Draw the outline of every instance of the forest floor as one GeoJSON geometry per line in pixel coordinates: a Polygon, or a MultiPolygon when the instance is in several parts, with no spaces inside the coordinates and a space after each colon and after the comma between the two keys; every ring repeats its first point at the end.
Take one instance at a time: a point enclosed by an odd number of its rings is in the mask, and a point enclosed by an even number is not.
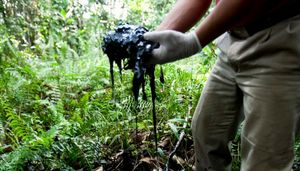
{"type": "Polygon", "coordinates": [[[191,136],[183,133],[181,139],[177,141],[173,141],[171,136],[163,136],[158,143],[158,150],[156,153],[154,143],[148,143],[154,141],[151,132],[138,132],[137,135],[134,131],[131,136],[132,138],[131,142],[134,142],[135,150],[125,149],[121,149],[116,153],[107,159],[106,164],[95,169],[95,171],[99,171],[103,170],[107,171],[120,170],[129,171],[133,170],[140,171],[165,170],[175,171],[180,170],[192,170],[193,165],[194,161],[194,151],[193,144],[191,136]],[[170,153],[173,153],[172,157],[170,159],[170,153]],[[153,149],[149,150],[151,146],[153,149]],[[178,145],[178,147],[174,146],[178,145]],[[177,151],[174,153],[172,152],[177,151]]]}
{"type": "MultiPolygon", "coordinates": [[[[102,166],[97,167],[94,171],[155,171],[177,171],[181,170],[190,171],[194,170],[194,152],[193,141],[191,135],[185,134],[183,131],[182,134],[178,141],[171,140],[175,138],[173,138],[170,136],[162,136],[162,137],[158,144],[159,151],[155,152],[155,147],[154,143],[148,143],[154,141],[151,132],[141,132],[141,131],[136,134],[135,132],[130,136],[132,137],[131,142],[134,142],[135,150],[125,149],[121,149],[116,153],[110,157],[108,157],[106,163],[102,166]],[[152,150],[148,150],[151,148],[152,146],[152,150]],[[172,154],[170,158],[171,152],[172,154]]],[[[240,148],[240,141],[241,140],[237,139],[231,143],[231,149],[233,160],[232,167],[232,171],[240,171],[240,156],[239,152],[240,148]]],[[[299,157],[297,154],[291,171],[300,171],[300,166],[299,157]]]]}

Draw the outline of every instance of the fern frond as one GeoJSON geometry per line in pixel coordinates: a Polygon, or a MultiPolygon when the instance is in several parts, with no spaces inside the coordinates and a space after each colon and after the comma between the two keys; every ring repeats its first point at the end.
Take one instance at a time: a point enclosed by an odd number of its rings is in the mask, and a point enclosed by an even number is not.
{"type": "Polygon", "coordinates": [[[16,139],[20,139],[25,142],[33,138],[36,133],[35,132],[32,128],[29,123],[24,121],[24,120],[20,115],[16,114],[13,110],[10,109],[5,111],[6,113],[7,120],[10,127],[10,129],[13,133],[14,134],[16,139]]]}

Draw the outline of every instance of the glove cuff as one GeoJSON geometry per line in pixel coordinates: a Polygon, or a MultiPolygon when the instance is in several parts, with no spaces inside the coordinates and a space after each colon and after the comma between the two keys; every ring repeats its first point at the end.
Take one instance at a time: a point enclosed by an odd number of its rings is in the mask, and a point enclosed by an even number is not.
{"type": "Polygon", "coordinates": [[[189,33],[193,41],[194,46],[197,46],[195,48],[196,52],[198,52],[202,50],[202,47],[197,35],[196,32],[192,31],[194,32],[189,33]]]}

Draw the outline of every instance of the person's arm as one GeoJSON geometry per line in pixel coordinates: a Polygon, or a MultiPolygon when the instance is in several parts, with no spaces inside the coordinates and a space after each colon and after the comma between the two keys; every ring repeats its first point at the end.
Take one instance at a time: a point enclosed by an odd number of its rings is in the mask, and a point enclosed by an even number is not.
{"type": "Polygon", "coordinates": [[[235,27],[243,26],[254,20],[263,13],[269,9],[266,8],[266,3],[271,0],[221,0],[215,8],[212,13],[208,15],[196,30],[196,33],[202,46],[203,47],[225,32],[235,27]]]}
{"type": "Polygon", "coordinates": [[[178,0],[174,6],[166,16],[162,22],[157,28],[156,30],[158,31],[165,30],[177,30],[175,31],[185,32],[195,25],[206,12],[211,4],[212,0],[178,0]]]}
{"type": "Polygon", "coordinates": [[[178,60],[192,55],[202,50],[203,47],[225,32],[233,28],[246,25],[268,10],[266,7],[267,2],[271,0],[221,0],[215,8],[212,13],[208,15],[195,31],[187,34],[181,33],[190,29],[202,16],[207,10],[212,0],[179,0],[169,13],[167,16],[154,32],[149,32],[144,34],[144,39],[159,43],[161,47],[153,50],[151,59],[149,59],[149,63],[156,64],[162,64],[178,60]]]}

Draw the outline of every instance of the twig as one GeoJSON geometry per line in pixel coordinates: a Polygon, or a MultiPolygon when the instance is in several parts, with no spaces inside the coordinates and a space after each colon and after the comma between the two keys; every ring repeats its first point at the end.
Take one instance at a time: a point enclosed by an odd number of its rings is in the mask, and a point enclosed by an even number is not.
{"type": "Polygon", "coordinates": [[[169,165],[171,160],[175,154],[179,146],[184,138],[185,134],[185,130],[187,126],[188,120],[188,118],[190,114],[192,107],[191,103],[190,105],[189,103],[188,112],[186,113],[185,122],[183,126],[183,129],[180,134],[179,139],[176,144],[173,150],[173,152],[172,150],[170,154],[169,154],[167,163],[166,163],[164,171],[169,171],[169,165]]]}

